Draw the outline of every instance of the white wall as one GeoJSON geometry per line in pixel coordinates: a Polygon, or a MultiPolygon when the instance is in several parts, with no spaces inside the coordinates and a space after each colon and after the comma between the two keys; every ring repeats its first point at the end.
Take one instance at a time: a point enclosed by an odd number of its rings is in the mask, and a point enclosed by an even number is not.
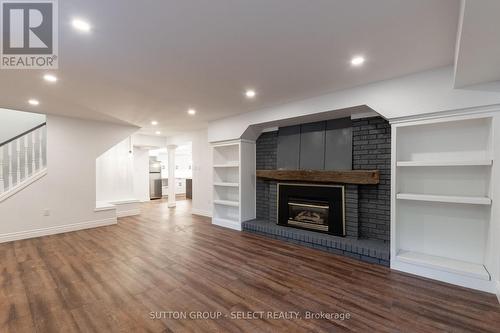
{"type": "Polygon", "coordinates": [[[96,163],[96,201],[108,202],[125,201],[135,199],[134,184],[134,153],[130,151],[131,147],[129,137],[116,145],[97,158],[96,163]]]}
{"type": "Polygon", "coordinates": [[[150,149],[156,149],[165,148],[166,146],[166,141],[167,141],[166,137],[160,136],[155,136],[140,134],[134,134],[132,137],[133,141],[133,145],[138,147],[142,147],[150,149]]]}
{"type": "Polygon", "coordinates": [[[134,197],[143,202],[150,201],[149,184],[149,151],[145,149],[134,147],[133,153],[134,165],[134,197]]]}
{"type": "Polygon", "coordinates": [[[176,178],[180,178],[184,179],[188,178],[192,178],[192,147],[191,142],[177,147],[175,160],[176,162],[176,167],[175,174],[176,178]]]}
{"type": "Polygon", "coordinates": [[[210,216],[212,215],[212,160],[211,148],[208,139],[208,134],[207,129],[197,131],[178,136],[170,137],[166,140],[168,144],[182,145],[191,142],[192,144],[192,169],[193,189],[192,212],[195,214],[210,216]]]}
{"type": "Polygon", "coordinates": [[[27,188],[0,204],[0,241],[30,237],[35,235],[55,233],[74,228],[74,224],[83,224],[87,227],[96,226],[100,223],[107,224],[116,220],[115,211],[103,211],[95,212],[96,202],[96,158],[102,154],[108,149],[132,134],[137,128],[129,126],[123,126],[106,123],[54,116],[48,115],[47,120],[47,175],[27,188]],[[50,216],[42,216],[45,209],[50,210],[50,216]]]}
{"type": "Polygon", "coordinates": [[[0,143],[4,142],[41,124],[46,121],[46,116],[41,114],[17,111],[5,109],[0,108],[0,143]]]}
{"type": "MultiPolygon", "coordinates": [[[[493,144],[493,156],[495,160],[492,167],[492,173],[491,177],[492,191],[491,196],[493,204],[491,210],[490,227],[490,231],[487,244],[488,249],[487,253],[489,254],[485,259],[486,265],[493,281],[495,281],[500,288],[500,209],[500,165],[497,160],[500,156],[500,143],[497,139],[493,144]]],[[[493,117],[493,130],[495,134],[500,132],[500,115],[493,117]]]]}
{"type": "Polygon", "coordinates": [[[459,89],[453,89],[454,75],[452,66],[370,84],[279,106],[246,113],[212,122],[209,125],[209,142],[229,140],[241,138],[250,125],[271,123],[279,120],[321,113],[333,113],[337,110],[366,105],[388,119],[473,107],[500,103],[500,94],[495,91],[490,91],[459,89]]]}

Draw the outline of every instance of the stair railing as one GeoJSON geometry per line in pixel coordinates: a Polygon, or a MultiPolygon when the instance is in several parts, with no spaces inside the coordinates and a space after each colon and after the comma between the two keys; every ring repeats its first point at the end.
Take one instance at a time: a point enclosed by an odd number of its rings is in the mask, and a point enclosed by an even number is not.
{"type": "Polygon", "coordinates": [[[14,188],[20,184],[25,180],[35,175],[46,168],[47,162],[46,135],[46,122],[39,125],[4,142],[0,143],[0,194],[8,191],[14,188]]]}

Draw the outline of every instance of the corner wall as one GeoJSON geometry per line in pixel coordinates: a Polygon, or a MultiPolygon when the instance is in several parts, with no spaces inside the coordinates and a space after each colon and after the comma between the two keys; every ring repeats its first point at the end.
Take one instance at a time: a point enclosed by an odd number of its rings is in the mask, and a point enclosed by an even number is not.
{"type": "Polygon", "coordinates": [[[89,121],[49,115],[47,119],[47,175],[19,193],[0,204],[0,242],[33,237],[116,223],[116,215],[114,211],[105,210],[96,212],[96,158],[137,130],[137,127],[116,125],[108,123],[89,121]],[[49,212],[49,216],[44,216],[45,209],[49,212]]]}
{"type": "Polygon", "coordinates": [[[373,117],[371,118],[359,119],[353,120],[353,170],[379,170],[380,174],[380,183],[376,185],[363,185],[359,186],[359,208],[360,236],[364,238],[377,239],[386,241],[390,241],[390,207],[391,161],[391,126],[386,120],[380,117],[373,117]]]}
{"type": "Polygon", "coordinates": [[[202,130],[196,131],[178,136],[170,137],[167,139],[168,144],[180,145],[188,142],[192,142],[192,159],[193,171],[192,169],[193,185],[192,212],[194,214],[212,217],[212,182],[213,178],[212,169],[212,160],[211,147],[208,141],[208,133],[206,128],[202,130]]]}
{"type": "Polygon", "coordinates": [[[96,201],[107,202],[125,201],[133,199],[136,199],[134,191],[134,154],[130,150],[130,137],[114,146],[96,159],[96,201]]]}
{"type": "Polygon", "coordinates": [[[135,198],[142,202],[146,202],[150,201],[149,184],[149,151],[145,149],[134,147],[133,151],[134,157],[134,194],[135,198]]]}

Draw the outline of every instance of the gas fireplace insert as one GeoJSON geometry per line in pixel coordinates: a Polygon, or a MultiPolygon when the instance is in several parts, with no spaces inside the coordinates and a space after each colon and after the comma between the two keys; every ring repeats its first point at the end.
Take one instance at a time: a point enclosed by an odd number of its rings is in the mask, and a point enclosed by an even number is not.
{"type": "Polygon", "coordinates": [[[337,185],[289,184],[281,183],[278,186],[278,224],[285,226],[332,234],[338,236],[345,236],[344,205],[344,186],[337,185]]]}

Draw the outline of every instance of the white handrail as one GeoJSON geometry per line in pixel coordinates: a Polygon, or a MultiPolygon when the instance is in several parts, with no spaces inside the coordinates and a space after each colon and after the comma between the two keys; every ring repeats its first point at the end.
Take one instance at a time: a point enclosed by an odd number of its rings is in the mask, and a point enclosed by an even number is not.
{"type": "Polygon", "coordinates": [[[33,130],[1,146],[0,147],[0,194],[13,190],[29,178],[34,176],[45,168],[47,163],[46,134],[46,125],[33,130]]]}

